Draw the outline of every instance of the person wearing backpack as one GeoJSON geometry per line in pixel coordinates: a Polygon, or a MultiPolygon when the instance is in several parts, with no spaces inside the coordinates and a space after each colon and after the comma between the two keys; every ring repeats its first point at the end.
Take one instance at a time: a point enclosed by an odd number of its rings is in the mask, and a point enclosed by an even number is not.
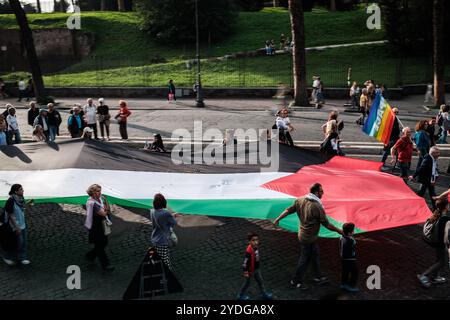
{"type": "Polygon", "coordinates": [[[439,114],[436,117],[436,122],[440,129],[439,130],[440,134],[439,138],[438,143],[443,144],[447,144],[446,140],[448,133],[450,129],[450,106],[446,105],[441,105],[439,114]]]}
{"type": "MultiPolygon", "coordinates": [[[[424,226],[423,238],[427,243],[435,249],[437,258],[435,263],[424,272],[417,275],[418,280],[424,287],[428,288],[433,284],[441,284],[446,282],[446,278],[438,275],[439,270],[448,265],[449,257],[446,248],[445,243],[448,243],[448,238],[445,242],[444,235],[445,231],[450,229],[450,216],[448,213],[448,198],[441,198],[436,203],[436,208],[433,213],[433,214],[426,222],[424,226]]],[[[448,236],[448,230],[446,235],[448,236]]]]}
{"type": "Polygon", "coordinates": [[[8,266],[13,266],[16,264],[15,259],[17,258],[22,265],[29,265],[30,263],[27,257],[27,233],[25,215],[25,207],[26,203],[23,196],[24,192],[22,185],[18,184],[12,184],[9,194],[9,198],[6,202],[4,210],[7,217],[3,223],[8,223],[15,235],[16,239],[16,248],[6,251],[3,260],[8,266]]]}

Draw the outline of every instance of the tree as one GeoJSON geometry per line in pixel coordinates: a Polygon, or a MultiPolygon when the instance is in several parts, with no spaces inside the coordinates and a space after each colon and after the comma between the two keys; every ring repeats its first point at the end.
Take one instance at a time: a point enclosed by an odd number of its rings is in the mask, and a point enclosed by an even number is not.
{"type": "Polygon", "coordinates": [[[42,13],[41,5],[40,0],[36,0],[37,6],[37,11],[38,13],[42,13]]]}
{"type": "Polygon", "coordinates": [[[121,12],[125,11],[125,4],[124,0],[118,0],[118,11],[122,11],[121,12]]]}
{"type": "Polygon", "coordinates": [[[294,85],[294,106],[309,106],[308,94],[307,91],[306,68],[305,34],[304,33],[304,15],[303,11],[302,0],[289,0],[289,7],[291,24],[292,40],[294,44],[292,52],[294,85]]]}
{"type": "Polygon", "coordinates": [[[27,59],[31,69],[32,77],[34,84],[35,96],[38,101],[40,101],[46,97],[45,89],[41,71],[39,62],[37,56],[32,34],[32,32],[28,24],[26,14],[21,5],[19,0],[9,0],[9,3],[14,13],[21,32],[22,40],[24,46],[26,51],[27,59]]]}
{"type": "MultiPolygon", "coordinates": [[[[195,43],[195,27],[194,0],[141,0],[132,2],[141,19],[141,28],[146,31],[158,41],[169,44],[176,44],[195,43]]],[[[224,37],[234,31],[233,26],[237,19],[238,12],[234,0],[198,0],[199,28],[199,35],[201,40],[208,41],[210,36],[212,41],[216,41],[224,37]]]]}
{"type": "Polygon", "coordinates": [[[101,6],[100,10],[102,11],[106,11],[107,9],[107,0],[101,0],[101,6]]]}
{"type": "MultiPolygon", "coordinates": [[[[390,43],[396,46],[396,50],[401,49],[402,53],[415,54],[424,54],[431,55],[433,46],[433,1],[413,0],[380,0],[379,4],[381,8],[383,24],[386,36],[390,43]]],[[[450,1],[444,1],[443,11],[444,19],[443,33],[445,50],[450,50],[450,1]]]]}
{"type": "Polygon", "coordinates": [[[434,89],[435,105],[440,106],[441,104],[445,104],[445,86],[444,75],[445,69],[444,46],[444,0],[433,0],[433,58],[434,80],[434,89]]]}

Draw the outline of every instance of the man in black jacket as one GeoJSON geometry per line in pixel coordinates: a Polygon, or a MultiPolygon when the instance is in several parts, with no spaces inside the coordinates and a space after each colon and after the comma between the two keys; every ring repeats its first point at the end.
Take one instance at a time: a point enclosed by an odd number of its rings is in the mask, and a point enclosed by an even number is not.
{"type": "Polygon", "coordinates": [[[34,122],[37,116],[39,116],[39,109],[36,108],[36,103],[35,101],[31,101],[29,104],[30,108],[28,111],[28,124],[32,127],[34,126],[34,122]]]}
{"type": "Polygon", "coordinates": [[[409,180],[413,180],[414,178],[418,177],[418,182],[421,183],[421,188],[417,194],[422,197],[424,196],[427,189],[432,203],[433,209],[435,208],[435,200],[432,198],[436,196],[435,189],[435,181],[438,176],[437,161],[440,155],[440,150],[435,146],[430,149],[429,153],[423,159],[422,163],[417,169],[413,176],[409,176],[409,180]]]}

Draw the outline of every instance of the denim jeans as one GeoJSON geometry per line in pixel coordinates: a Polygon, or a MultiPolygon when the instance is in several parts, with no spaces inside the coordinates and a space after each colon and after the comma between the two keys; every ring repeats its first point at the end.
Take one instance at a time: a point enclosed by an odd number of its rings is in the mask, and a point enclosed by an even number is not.
{"type": "Polygon", "coordinates": [[[20,144],[21,142],[20,130],[9,130],[7,136],[7,137],[9,140],[9,144],[11,145],[13,144],[12,142],[14,136],[15,143],[14,144],[20,144]]]}
{"type": "Polygon", "coordinates": [[[57,132],[57,126],[54,126],[50,125],[49,128],[49,141],[55,141],[57,132]]]}
{"type": "Polygon", "coordinates": [[[27,234],[27,229],[23,229],[20,234],[21,235],[16,235],[17,242],[17,246],[16,250],[12,251],[9,251],[5,252],[5,258],[10,260],[14,260],[16,257],[21,261],[28,259],[27,258],[27,243],[28,239],[27,234]]]}
{"type": "Polygon", "coordinates": [[[441,134],[439,138],[438,143],[443,144],[445,144],[446,143],[447,133],[448,135],[447,130],[446,131],[442,125],[441,129],[441,131],[442,129],[441,134]]]}
{"type": "Polygon", "coordinates": [[[256,269],[251,276],[247,277],[244,282],[240,290],[239,295],[241,296],[245,294],[249,286],[250,286],[251,278],[254,277],[259,287],[260,291],[262,295],[265,294],[265,288],[263,283],[263,279],[260,272],[260,269],[256,269]]]}
{"type": "Polygon", "coordinates": [[[320,269],[320,257],[318,244],[315,242],[310,243],[300,243],[300,250],[301,250],[295,276],[293,280],[296,283],[303,283],[303,278],[306,271],[310,262],[312,261],[315,275],[316,279],[322,277],[320,269]]]}

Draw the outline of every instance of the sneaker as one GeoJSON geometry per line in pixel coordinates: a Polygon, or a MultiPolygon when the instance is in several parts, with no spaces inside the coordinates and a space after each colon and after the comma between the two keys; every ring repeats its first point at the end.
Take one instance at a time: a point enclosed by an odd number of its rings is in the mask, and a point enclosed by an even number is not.
{"type": "Polygon", "coordinates": [[[308,288],[307,286],[302,283],[297,282],[299,283],[293,281],[292,279],[290,283],[294,288],[297,288],[301,290],[307,290],[308,288]]]}
{"type": "Polygon", "coordinates": [[[321,284],[328,283],[329,281],[327,277],[317,277],[319,278],[315,278],[312,280],[316,283],[321,284]]]}
{"type": "Polygon", "coordinates": [[[23,265],[29,265],[31,262],[29,260],[25,259],[26,260],[22,260],[19,262],[23,265]]]}
{"type": "Polygon", "coordinates": [[[267,300],[273,300],[273,295],[272,293],[264,292],[266,293],[262,294],[262,299],[267,300]]]}
{"type": "Polygon", "coordinates": [[[437,276],[432,280],[432,283],[437,284],[442,284],[446,282],[448,280],[445,277],[437,276]]]}
{"type": "Polygon", "coordinates": [[[3,261],[9,266],[14,266],[16,263],[14,261],[9,259],[3,258],[3,261]]]}
{"type": "Polygon", "coordinates": [[[344,291],[345,289],[346,291],[354,293],[359,292],[359,289],[355,287],[352,287],[348,285],[347,285],[342,286],[344,287],[344,291]]]}
{"type": "Polygon", "coordinates": [[[419,280],[424,287],[429,288],[431,285],[431,283],[428,277],[421,275],[417,275],[418,280],[419,280]]]}
{"type": "Polygon", "coordinates": [[[237,300],[251,300],[250,296],[243,294],[245,295],[239,295],[237,296],[237,300]]]}

